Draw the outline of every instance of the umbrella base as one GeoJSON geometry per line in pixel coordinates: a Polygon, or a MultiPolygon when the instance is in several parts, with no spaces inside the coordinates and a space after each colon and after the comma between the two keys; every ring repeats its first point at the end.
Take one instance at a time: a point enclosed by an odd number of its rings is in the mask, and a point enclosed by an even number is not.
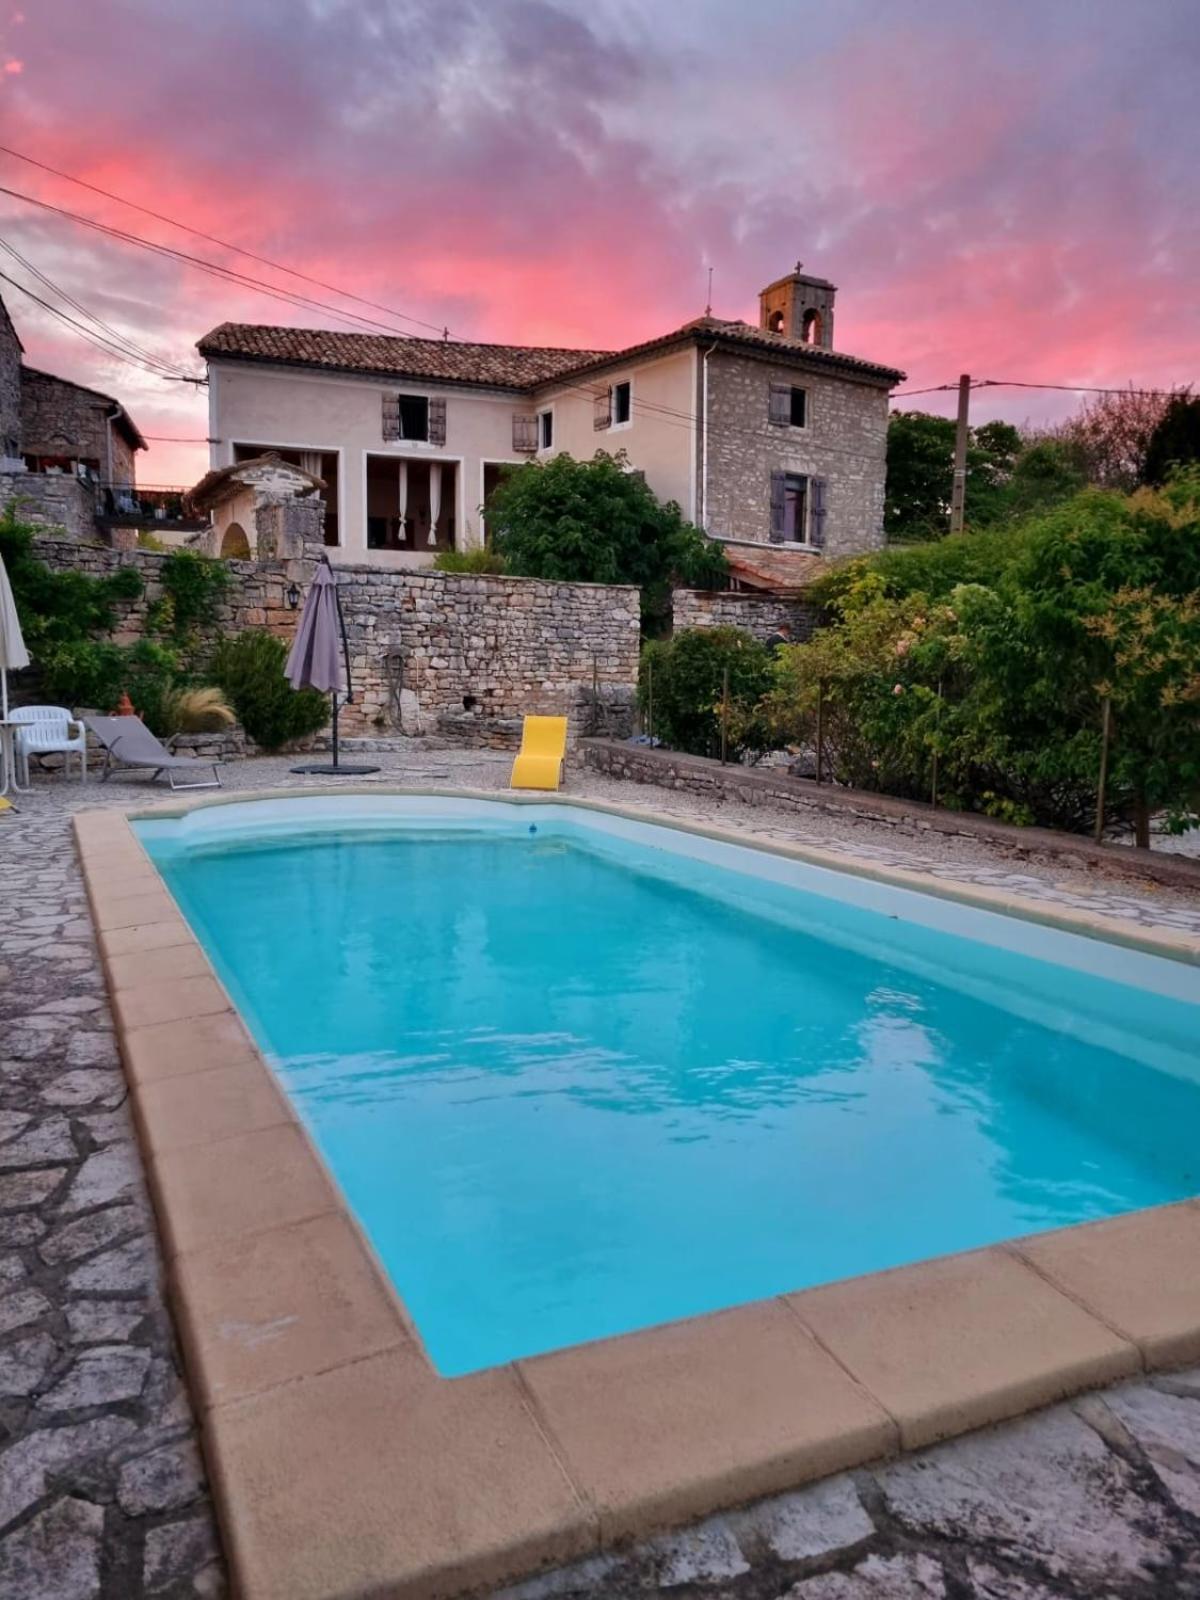
{"type": "Polygon", "coordinates": [[[376,774],[382,769],[378,766],[372,765],[337,763],[315,763],[295,766],[289,770],[294,774],[348,776],[354,777],[376,774]]]}

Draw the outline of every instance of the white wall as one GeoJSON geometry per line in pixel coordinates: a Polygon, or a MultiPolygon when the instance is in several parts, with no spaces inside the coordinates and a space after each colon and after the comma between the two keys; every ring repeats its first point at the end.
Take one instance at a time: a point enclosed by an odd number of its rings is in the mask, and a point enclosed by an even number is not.
{"type": "Polygon", "coordinates": [[[211,465],[218,468],[234,461],[234,445],[249,444],[292,450],[339,452],[338,509],[340,543],[332,559],[390,567],[429,566],[429,553],[368,550],[366,540],[366,455],[371,454],[457,463],[457,503],[454,509],[459,549],[482,544],[479,513],[484,463],[520,463],[512,448],[512,418],[552,406],[555,415],[553,454],[564,452],[588,461],[597,450],[625,450],[660,500],[678,500],[686,517],[696,518],[696,352],[689,348],[642,364],[541,389],[536,397],[490,392],[218,360],[209,361],[211,465]],[[446,444],[441,448],[418,442],[383,442],[382,398],[399,392],[446,398],[446,444]],[[593,396],[625,378],[633,381],[631,422],[595,430],[593,396]]]}
{"type": "Polygon", "coordinates": [[[366,455],[415,458],[457,463],[457,501],[454,509],[458,548],[472,548],[482,542],[478,509],[482,499],[483,462],[518,462],[512,451],[512,416],[533,412],[528,398],[387,380],[210,360],[210,465],[217,467],[232,463],[235,444],[257,444],[275,448],[339,452],[339,547],[330,552],[332,559],[388,567],[429,566],[429,553],[366,549],[366,455]],[[414,441],[384,442],[382,435],[382,398],[397,393],[445,397],[448,406],[445,448],[414,441]]]}
{"type": "Polygon", "coordinates": [[[633,466],[644,473],[648,485],[661,501],[677,500],[686,518],[696,521],[696,350],[690,347],[644,363],[610,369],[570,380],[570,386],[549,384],[538,392],[535,409],[554,408],[554,453],[565,452],[580,460],[589,460],[599,449],[613,454],[624,448],[633,466]],[[630,423],[596,431],[594,424],[594,397],[626,379],[632,381],[632,412],[630,423]]]}

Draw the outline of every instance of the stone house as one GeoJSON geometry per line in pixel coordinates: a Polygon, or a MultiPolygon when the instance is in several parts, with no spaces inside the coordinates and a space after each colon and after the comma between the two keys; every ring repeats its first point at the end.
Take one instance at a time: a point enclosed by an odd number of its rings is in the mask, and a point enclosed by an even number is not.
{"type": "Polygon", "coordinates": [[[324,482],[327,542],[341,561],[389,567],[426,567],[440,549],[481,547],[487,535],[481,508],[506,467],[564,452],[585,460],[597,450],[623,451],[660,499],[677,501],[686,516],[735,549],[775,544],[820,560],[882,545],[888,395],[903,373],[835,350],[833,342],[835,287],[798,267],[761,291],[759,326],[704,315],[658,338],[614,352],[497,345],[225,323],[198,341],[209,372],[211,466],[216,469],[271,453],[324,482]]]}
{"type": "Polygon", "coordinates": [[[22,344],[5,306],[0,300],[0,508],[17,501],[27,520],[61,528],[77,539],[95,538],[99,528],[126,520],[136,522],[143,509],[137,505],[136,455],[147,443],[120,401],[107,394],[25,365],[22,344]]]}
{"type": "Polygon", "coordinates": [[[136,451],[146,448],[146,442],[121,403],[109,395],[24,365],[20,368],[20,452],[30,472],[70,472],[118,490],[132,490],[136,482],[136,451]]]}

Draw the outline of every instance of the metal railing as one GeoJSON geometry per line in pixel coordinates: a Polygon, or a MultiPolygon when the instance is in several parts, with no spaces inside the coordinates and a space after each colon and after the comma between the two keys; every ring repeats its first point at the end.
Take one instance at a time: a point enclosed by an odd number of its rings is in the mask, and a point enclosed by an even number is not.
{"type": "Polygon", "coordinates": [[[154,527],[158,526],[202,528],[208,525],[208,516],[186,510],[185,503],[186,488],[173,486],[134,486],[101,482],[93,482],[92,486],[95,496],[97,522],[104,526],[154,527]]]}

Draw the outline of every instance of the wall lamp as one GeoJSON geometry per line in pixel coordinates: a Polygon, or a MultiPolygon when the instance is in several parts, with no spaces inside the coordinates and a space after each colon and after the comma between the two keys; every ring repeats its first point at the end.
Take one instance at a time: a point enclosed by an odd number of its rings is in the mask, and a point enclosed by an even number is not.
{"type": "Polygon", "coordinates": [[[297,584],[293,581],[287,588],[285,597],[288,606],[291,610],[295,611],[299,606],[301,598],[301,592],[297,584]]]}

